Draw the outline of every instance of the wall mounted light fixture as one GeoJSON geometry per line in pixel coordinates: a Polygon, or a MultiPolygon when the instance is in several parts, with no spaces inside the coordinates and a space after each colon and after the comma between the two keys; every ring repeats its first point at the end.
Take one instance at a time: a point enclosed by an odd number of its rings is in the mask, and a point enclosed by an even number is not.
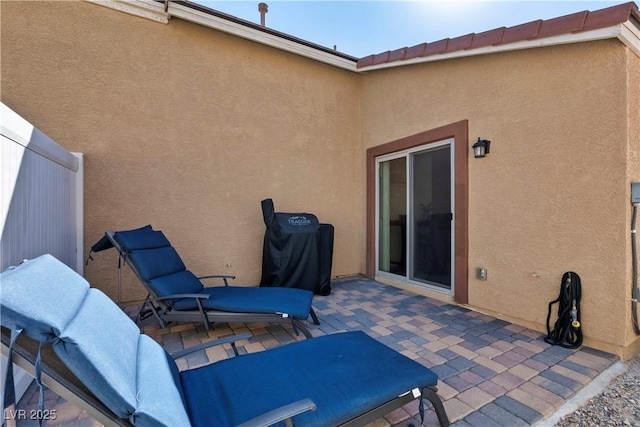
{"type": "Polygon", "coordinates": [[[473,148],[475,158],[481,158],[483,157],[490,152],[490,141],[485,139],[482,139],[478,138],[477,142],[473,144],[472,148],[473,148]]]}

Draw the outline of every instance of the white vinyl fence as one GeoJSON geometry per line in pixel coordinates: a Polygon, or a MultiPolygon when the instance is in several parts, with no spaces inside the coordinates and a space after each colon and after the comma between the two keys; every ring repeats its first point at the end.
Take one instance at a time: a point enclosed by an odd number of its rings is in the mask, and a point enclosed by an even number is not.
{"type": "MultiPolygon", "coordinates": [[[[82,275],[83,271],[82,253],[83,246],[83,159],[81,154],[70,153],[4,104],[0,102],[0,129],[1,133],[0,154],[0,204],[1,212],[0,233],[0,270],[46,253],[51,254],[82,275]]],[[[17,399],[23,394],[32,379],[23,371],[16,368],[15,377],[17,399]]],[[[6,359],[2,356],[2,366],[6,364],[6,359]]]]}

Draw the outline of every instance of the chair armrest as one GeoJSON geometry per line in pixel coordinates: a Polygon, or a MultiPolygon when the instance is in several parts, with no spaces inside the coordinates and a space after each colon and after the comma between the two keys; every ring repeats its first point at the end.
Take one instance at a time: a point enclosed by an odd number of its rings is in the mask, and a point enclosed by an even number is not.
{"type": "Polygon", "coordinates": [[[233,343],[240,340],[245,339],[252,337],[252,335],[248,333],[244,333],[246,334],[241,334],[225,337],[210,341],[175,352],[170,354],[170,355],[174,360],[185,356],[199,350],[205,349],[209,347],[220,345],[227,343],[233,343]]]}
{"type": "Polygon", "coordinates": [[[226,286],[228,286],[228,279],[232,279],[232,280],[236,278],[236,276],[232,275],[208,275],[206,276],[201,276],[197,278],[200,280],[204,279],[217,278],[221,278],[226,286]]]}
{"type": "MultiPolygon", "coordinates": [[[[264,427],[272,425],[281,421],[289,420],[294,416],[310,410],[315,412],[316,408],[315,403],[310,399],[307,398],[273,410],[254,418],[239,425],[238,427],[264,427]]],[[[289,422],[287,425],[291,425],[289,422]]]]}

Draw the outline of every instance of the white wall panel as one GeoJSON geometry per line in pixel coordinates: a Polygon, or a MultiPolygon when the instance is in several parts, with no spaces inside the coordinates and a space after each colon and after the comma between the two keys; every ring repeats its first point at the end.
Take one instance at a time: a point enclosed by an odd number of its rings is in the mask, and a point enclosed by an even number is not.
{"type": "Polygon", "coordinates": [[[8,108],[2,104],[2,128],[0,155],[1,172],[2,232],[0,246],[0,270],[16,264],[26,258],[33,258],[45,253],[49,253],[82,274],[82,187],[77,183],[82,181],[82,158],[67,151],[8,108]]]}
{"type": "MultiPolygon", "coordinates": [[[[83,164],[81,155],[70,153],[0,102],[0,233],[0,271],[25,259],[33,258],[46,253],[51,254],[81,274],[83,269],[82,257],[83,239],[83,201],[82,180],[83,164]]],[[[21,397],[32,379],[24,370],[14,367],[14,377],[17,399],[21,397]]],[[[3,373],[6,359],[3,355],[0,361],[3,373]]],[[[0,395],[5,390],[1,384],[0,395]]]]}

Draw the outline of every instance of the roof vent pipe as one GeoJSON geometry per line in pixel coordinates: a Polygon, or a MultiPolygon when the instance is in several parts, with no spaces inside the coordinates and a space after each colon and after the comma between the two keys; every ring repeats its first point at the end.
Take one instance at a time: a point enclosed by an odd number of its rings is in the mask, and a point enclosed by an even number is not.
{"type": "Polygon", "coordinates": [[[260,25],[264,27],[265,25],[265,18],[266,14],[268,11],[268,5],[265,3],[259,3],[258,8],[259,13],[260,11],[260,25]]]}

